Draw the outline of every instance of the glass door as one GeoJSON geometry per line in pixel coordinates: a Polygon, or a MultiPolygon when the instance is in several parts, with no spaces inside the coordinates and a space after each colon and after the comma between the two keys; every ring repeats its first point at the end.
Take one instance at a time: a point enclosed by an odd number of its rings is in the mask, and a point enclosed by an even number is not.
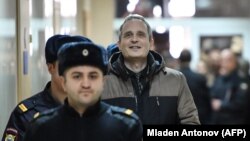
{"type": "Polygon", "coordinates": [[[17,59],[16,54],[17,56],[16,31],[16,0],[1,0],[0,3],[0,57],[0,91],[1,89],[0,96],[0,136],[2,136],[3,132],[4,129],[6,125],[10,114],[14,108],[16,104],[17,98],[17,59]]]}

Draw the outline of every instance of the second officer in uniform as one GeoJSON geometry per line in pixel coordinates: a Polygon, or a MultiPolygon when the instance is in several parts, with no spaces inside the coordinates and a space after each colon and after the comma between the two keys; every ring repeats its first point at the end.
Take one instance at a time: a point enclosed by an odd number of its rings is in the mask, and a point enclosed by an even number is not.
{"type": "Polygon", "coordinates": [[[37,118],[28,131],[25,137],[25,141],[52,141],[57,140],[70,141],[74,140],[75,141],[85,140],[92,141],[139,141],[142,137],[142,126],[138,118],[131,110],[117,107],[106,104],[100,101],[101,94],[103,89],[104,81],[104,75],[106,72],[107,58],[105,49],[92,43],[70,43],[64,45],[59,51],[58,57],[59,59],[59,73],[62,77],[62,84],[64,89],[68,95],[64,105],[41,115],[37,118]]]}
{"type": "Polygon", "coordinates": [[[89,39],[81,36],[77,36],[61,35],[58,34],[51,37],[47,40],[45,48],[45,57],[48,70],[51,76],[51,81],[49,81],[43,91],[36,94],[31,97],[20,102],[12,112],[2,137],[2,141],[22,141],[28,125],[31,120],[41,112],[50,109],[54,108],[62,104],[67,95],[63,90],[60,84],[57,66],[58,64],[57,52],[63,44],[73,42],[92,42],[89,39]]]}

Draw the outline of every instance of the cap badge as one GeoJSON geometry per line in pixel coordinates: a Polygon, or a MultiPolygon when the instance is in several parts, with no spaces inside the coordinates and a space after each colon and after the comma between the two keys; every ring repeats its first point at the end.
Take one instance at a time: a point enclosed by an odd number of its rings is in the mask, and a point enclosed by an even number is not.
{"type": "Polygon", "coordinates": [[[87,49],[83,49],[82,54],[84,56],[88,56],[89,55],[89,51],[87,49]]]}

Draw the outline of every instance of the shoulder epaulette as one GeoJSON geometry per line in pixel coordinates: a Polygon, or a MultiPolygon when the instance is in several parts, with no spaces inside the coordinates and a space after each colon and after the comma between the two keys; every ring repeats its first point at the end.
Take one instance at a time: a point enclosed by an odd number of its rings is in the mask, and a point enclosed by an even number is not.
{"type": "Polygon", "coordinates": [[[114,114],[118,114],[128,117],[138,120],[139,119],[137,115],[130,109],[120,108],[121,107],[112,106],[111,109],[114,114]]]}
{"type": "Polygon", "coordinates": [[[24,113],[30,110],[31,108],[32,110],[35,106],[34,103],[30,100],[26,100],[22,101],[22,102],[18,104],[17,108],[19,113],[24,113]]]}
{"type": "Polygon", "coordinates": [[[34,119],[38,119],[39,118],[53,115],[57,109],[58,108],[53,108],[48,110],[47,110],[40,113],[38,112],[34,115],[34,119]]]}

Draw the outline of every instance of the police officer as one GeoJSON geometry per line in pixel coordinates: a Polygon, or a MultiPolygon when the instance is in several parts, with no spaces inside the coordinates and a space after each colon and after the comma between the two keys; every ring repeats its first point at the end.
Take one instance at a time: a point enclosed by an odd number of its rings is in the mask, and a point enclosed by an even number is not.
{"type": "Polygon", "coordinates": [[[54,108],[63,103],[64,100],[66,96],[66,94],[63,90],[59,81],[58,69],[57,68],[58,64],[57,57],[57,53],[60,47],[65,43],[81,41],[91,42],[90,40],[84,37],[79,36],[59,35],[55,35],[48,39],[46,43],[45,50],[45,56],[48,69],[48,70],[51,75],[51,81],[47,83],[46,88],[45,86],[44,90],[25,100],[19,103],[11,114],[10,118],[7,125],[3,135],[2,137],[2,141],[22,141],[23,139],[24,134],[27,128],[28,123],[36,116],[41,112],[49,109],[54,108]]]}
{"type": "Polygon", "coordinates": [[[131,110],[112,106],[104,103],[99,100],[103,89],[104,75],[106,73],[107,61],[106,50],[100,46],[90,43],[67,43],[59,51],[58,58],[59,56],[59,73],[62,77],[62,85],[68,96],[65,101],[64,105],[60,107],[40,115],[34,122],[28,130],[24,140],[27,141],[56,141],[54,140],[73,141],[87,140],[96,141],[136,141],[141,140],[142,134],[142,126],[136,115],[131,110]]]}
{"type": "Polygon", "coordinates": [[[104,103],[100,101],[101,92],[103,91],[104,76],[107,66],[107,58],[105,49],[92,43],[67,43],[59,51],[58,57],[59,61],[59,75],[62,76],[62,85],[68,96],[65,101],[64,105],[49,111],[40,115],[31,125],[25,136],[25,141],[48,141],[61,140],[65,141],[80,140],[104,141],[102,140],[117,141],[136,141],[141,140],[142,134],[142,126],[137,116],[131,110],[112,106],[104,103]]]}

